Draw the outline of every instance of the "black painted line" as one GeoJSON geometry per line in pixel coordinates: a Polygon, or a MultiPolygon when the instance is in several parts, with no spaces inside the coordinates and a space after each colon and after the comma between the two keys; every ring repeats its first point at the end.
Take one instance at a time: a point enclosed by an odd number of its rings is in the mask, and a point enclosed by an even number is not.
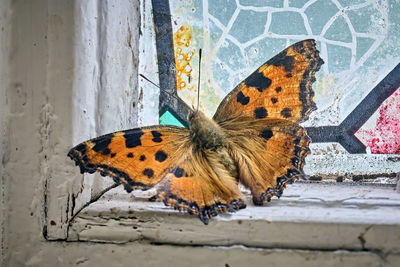
{"type": "Polygon", "coordinates": [[[156,37],[156,43],[158,66],[160,87],[164,89],[160,90],[159,103],[160,115],[167,110],[172,111],[173,109],[176,113],[172,114],[187,127],[187,119],[190,109],[183,100],[180,99],[177,94],[176,77],[176,69],[174,52],[173,35],[171,16],[169,4],[169,0],[152,0],[153,17],[154,21],[156,37]],[[170,94],[163,91],[163,90],[168,91],[170,94]],[[176,96],[174,97],[169,94],[176,96]]]}
{"type": "Polygon", "coordinates": [[[174,51],[172,31],[172,26],[170,10],[169,5],[169,0],[152,0],[153,14],[154,23],[155,27],[156,39],[157,56],[159,73],[159,77],[160,87],[172,93],[176,90],[176,71],[174,57],[174,51]]]}

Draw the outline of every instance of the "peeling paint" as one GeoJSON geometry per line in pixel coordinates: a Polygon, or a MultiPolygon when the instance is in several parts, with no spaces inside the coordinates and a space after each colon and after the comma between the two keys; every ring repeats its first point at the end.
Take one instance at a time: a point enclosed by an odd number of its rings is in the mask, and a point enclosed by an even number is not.
{"type": "Polygon", "coordinates": [[[195,86],[196,83],[191,79],[192,68],[191,64],[195,51],[191,46],[192,34],[192,29],[187,25],[182,25],[174,34],[173,38],[174,42],[175,56],[176,69],[177,85],[177,91],[181,90],[185,88],[190,91],[194,91],[196,89],[195,86]]]}

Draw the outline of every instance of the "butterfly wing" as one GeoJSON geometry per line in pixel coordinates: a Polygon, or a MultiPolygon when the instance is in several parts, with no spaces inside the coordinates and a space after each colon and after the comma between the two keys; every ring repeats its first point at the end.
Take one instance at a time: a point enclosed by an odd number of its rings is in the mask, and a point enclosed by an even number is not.
{"type": "Polygon", "coordinates": [[[315,74],[323,63],[316,48],[314,40],[305,40],[292,45],[284,50],[264,64],[231,91],[223,100],[219,106],[213,118],[215,121],[219,122],[240,116],[246,116],[258,119],[262,118],[283,119],[298,122],[305,121],[310,113],[317,108],[313,100],[314,93],[312,89],[312,84],[315,80],[315,74]]]}
{"type": "Polygon", "coordinates": [[[110,176],[117,182],[121,182],[129,193],[134,189],[146,189],[157,186],[157,194],[164,202],[168,206],[197,215],[206,225],[209,218],[227,210],[232,211],[245,207],[242,195],[237,186],[237,181],[221,163],[214,161],[213,165],[208,161],[216,156],[212,151],[202,151],[194,150],[189,138],[189,130],[184,128],[172,126],[151,126],[112,133],[92,139],[82,143],[71,149],[68,155],[80,168],[82,173],[86,172],[91,173],[98,171],[104,176],[110,176]]]}
{"type": "Polygon", "coordinates": [[[115,181],[123,183],[126,190],[129,192],[135,189],[147,189],[158,183],[164,176],[178,161],[181,155],[184,151],[188,140],[189,130],[184,128],[173,126],[151,126],[112,133],[98,137],[82,143],[76,146],[69,151],[68,155],[76,164],[80,166],[81,173],[87,172],[92,173],[99,171],[101,175],[113,177],[115,181]]]}
{"type": "Polygon", "coordinates": [[[214,118],[217,122],[227,133],[232,143],[232,156],[238,165],[240,181],[252,190],[253,202],[257,205],[262,205],[265,199],[269,200],[273,195],[280,196],[285,185],[300,177],[305,177],[303,170],[304,160],[309,152],[310,139],[303,128],[298,123],[306,120],[311,112],[317,108],[313,100],[314,93],[312,89],[312,84],[315,80],[315,74],[323,63],[316,48],[314,40],[305,40],[292,45],[267,62],[237,86],[231,93],[227,95],[218,108],[214,118]]]}
{"type": "MultiPolygon", "coordinates": [[[[164,178],[157,186],[157,190],[159,197],[163,200],[165,204],[179,210],[198,215],[201,220],[204,224],[208,224],[208,219],[220,213],[227,211],[231,212],[246,207],[242,194],[239,189],[237,180],[223,163],[213,159],[219,158],[214,151],[206,150],[190,150],[191,152],[169,173],[164,178]]],[[[227,154],[226,150],[219,153],[223,153],[227,154]]]]}
{"type": "Polygon", "coordinates": [[[305,178],[303,171],[304,161],[309,151],[308,147],[311,140],[307,135],[305,129],[299,125],[289,121],[277,119],[271,120],[262,119],[256,121],[252,119],[244,118],[238,118],[239,122],[233,120],[224,122],[221,126],[225,129],[231,142],[232,149],[231,153],[239,169],[239,178],[242,183],[250,189],[253,196],[253,202],[257,205],[262,205],[265,200],[270,200],[273,195],[280,197],[285,186],[289,183],[298,178],[305,178]]]}

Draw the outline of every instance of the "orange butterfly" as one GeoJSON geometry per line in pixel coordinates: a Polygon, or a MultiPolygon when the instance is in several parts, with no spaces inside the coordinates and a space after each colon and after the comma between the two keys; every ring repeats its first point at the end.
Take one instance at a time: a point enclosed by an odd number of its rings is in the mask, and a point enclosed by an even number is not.
{"type": "Polygon", "coordinates": [[[223,99],[212,120],[208,118],[200,111],[191,111],[188,119],[190,123],[189,129],[175,126],[163,125],[144,127],[107,134],[82,143],[71,149],[68,155],[79,166],[82,173],[99,171],[103,176],[110,176],[117,182],[122,183],[127,191],[156,187],[158,197],[162,199],[166,205],[197,215],[204,224],[208,224],[209,218],[225,211],[235,211],[246,207],[244,198],[238,187],[239,182],[251,189],[254,205],[262,205],[265,200],[270,201],[272,196],[280,197],[285,186],[300,177],[306,178],[303,172],[304,159],[309,152],[310,140],[300,122],[305,121],[316,106],[312,99],[314,95],[312,84],[315,80],[315,74],[323,63],[316,48],[314,40],[304,40],[289,47],[264,64],[241,83],[223,99]]]}

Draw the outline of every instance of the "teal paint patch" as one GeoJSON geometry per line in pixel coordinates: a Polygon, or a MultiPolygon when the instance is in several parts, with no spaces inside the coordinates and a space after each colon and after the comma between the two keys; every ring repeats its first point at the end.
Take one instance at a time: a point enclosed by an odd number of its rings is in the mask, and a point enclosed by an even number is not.
{"type": "Polygon", "coordinates": [[[283,1],[281,0],[240,0],[239,3],[244,6],[248,6],[261,7],[268,6],[272,7],[281,8],[283,7],[283,1]]]}
{"type": "Polygon", "coordinates": [[[209,8],[208,10],[210,14],[216,18],[223,24],[224,24],[226,27],[237,7],[236,4],[235,0],[220,0],[218,1],[210,1],[208,2],[209,8]]]}
{"type": "Polygon", "coordinates": [[[171,113],[167,110],[159,117],[159,123],[162,125],[173,125],[182,127],[186,127],[178,120],[180,119],[177,118],[171,113]]]}
{"type": "Polygon", "coordinates": [[[331,17],[339,11],[335,4],[330,1],[318,1],[311,5],[305,10],[305,14],[307,15],[310,26],[312,30],[313,34],[320,34],[323,28],[326,24],[331,18],[331,17]]]}
{"type": "Polygon", "coordinates": [[[287,11],[283,11],[285,12],[276,12],[272,13],[272,19],[269,31],[277,34],[288,35],[300,35],[302,34],[306,36],[307,32],[304,25],[304,21],[302,17],[299,13],[295,12],[287,11]]]}
{"type": "Polygon", "coordinates": [[[350,68],[350,64],[352,55],[352,51],[349,48],[336,45],[329,45],[328,43],[327,47],[328,53],[328,61],[329,73],[336,73],[347,70],[350,68]]]}
{"type": "Polygon", "coordinates": [[[239,42],[244,43],[260,35],[264,32],[266,21],[267,23],[268,13],[266,12],[257,12],[250,10],[241,10],[238,15],[229,33],[239,41],[239,42]]]}
{"type": "Polygon", "coordinates": [[[219,50],[217,54],[217,57],[223,61],[228,67],[234,71],[244,68],[245,68],[245,65],[243,61],[243,56],[239,47],[234,44],[230,40],[226,39],[219,50]]]}
{"type": "Polygon", "coordinates": [[[356,56],[356,61],[359,61],[362,56],[368,51],[375,41],[374,39],[370,38],[364,38],[360,37],[358,38],[357,39],[356,56]]]}

